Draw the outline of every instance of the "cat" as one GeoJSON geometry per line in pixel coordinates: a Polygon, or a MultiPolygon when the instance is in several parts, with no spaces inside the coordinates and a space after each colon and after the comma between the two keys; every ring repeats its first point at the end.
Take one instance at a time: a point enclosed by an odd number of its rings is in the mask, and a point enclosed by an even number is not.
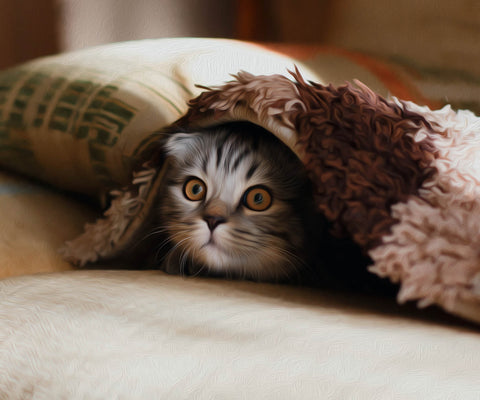
{"type": "Polygon", "coordinates": [[[330,222],[315,208],[311,184],[303,164],[289,148],[268,131],[251,123],[237,122],[188,133],[170,132],[162,145],[167,157],[167,169],[162,189],[158,193],[157,203],[147,225],[140,230],[139,235],[123,253],[111,261],[113,267],[159,268],[171,274],[211,276],[285,283],[321,288],[395,295],[398,288],[388,280],[379,278],[366,269],[373,262],[351,238],[332,236],[330,222]]]}
{"type": "Polygon", "coordinates": [[[308,180],[302,163],[289,148],[265,129],[249,123],[230,123],[206,130],[192,133],[173,133],[164,145],[169,164],[166,183],[159,202],[159,225],[155,232],[165,234],[166,238],[161,245],[164,251],[162,268],[170,273],[190,274],[195,273],[261,281],[282,281],[300,274],[307,265],[307,237],[309,189],[308,180]]]}

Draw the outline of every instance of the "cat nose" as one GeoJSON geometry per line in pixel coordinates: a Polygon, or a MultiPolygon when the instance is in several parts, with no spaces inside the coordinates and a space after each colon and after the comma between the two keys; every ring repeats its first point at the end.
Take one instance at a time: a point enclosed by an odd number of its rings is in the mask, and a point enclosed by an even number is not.
{"type": "Polygon", "coordinates": [[[210,230],[210,231],[214,232],[213,231],[219,224],[224,223],[226,222],[226,218],[222,216],[207,215],[202,218],[206,221],[206,222],[210,230]]]}

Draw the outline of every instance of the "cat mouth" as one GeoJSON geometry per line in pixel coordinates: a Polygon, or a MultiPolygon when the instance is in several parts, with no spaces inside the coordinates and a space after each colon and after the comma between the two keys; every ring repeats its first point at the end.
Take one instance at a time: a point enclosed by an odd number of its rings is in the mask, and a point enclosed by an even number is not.
{"type": "Polygon", "coordinates": [[[203,244],[200,248],[202,249],[211,246],[211,247],[215,247],[219,249],[221,248],[218,245],[218,244],[213,237],[212,235],[207,242],[203,244]]]}
{"type": "Polygon", "coordinates": [[[218,251],[224,252],[224,250],[222,247],[214,237],[213,235],[210,235],[210,237],[208,241],[203,244],[200,248],[201,249],[207,249],[209,248],[214,249],[218,251]]]}

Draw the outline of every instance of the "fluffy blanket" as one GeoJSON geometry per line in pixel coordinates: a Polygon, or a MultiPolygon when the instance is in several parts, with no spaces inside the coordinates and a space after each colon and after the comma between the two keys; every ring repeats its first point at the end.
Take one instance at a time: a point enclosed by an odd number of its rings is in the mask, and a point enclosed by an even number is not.
{"type": "Polygon", "coordinates": [[[39,178],[62,188],[100,197],[109,205],[104,217],[87,226],[84,234],[66,244],[63,253],[68,260],[80,265],[111,257],[123,250],[141,229],[162,180],[163,160],[158,138],[170,129],[189,130],[229,121],[247,121],[263,126],[290,147],[304,163],[314,184],[316,205],[331,223],[333,234],[353,239],[373,261],[369,271],[400,284],[399,301],[418,300],[421,306],[436,304],[453,313],[480,322],[480,280],[478,196],[480,173],[478,162],[478,142],[479,119],[469,111],[454,112],[449,107],[436,111],[405,101],[387,100],[361,83],[332,86],[299,62],[254,46],[235,42],[184,39],[123,44],[39,60],[0,74],[2,109],[0,131],[1,163],[8,168],[39,178]],[[295,65],[299,68],[289,76],[277,74],[295,65]],[[231,82],[227,74],[240,71],[231,82]]]}
{"type": "Polygon", "coordinates": [[[207,126],[217,121],[247,119],[268,129],[290,146],[304,163],[315,186],[314,194],[317,207],[331,221],[333,234],[349,236],[369,254],[373,261],[370,271],[401,285],[398,301],[419,300],[419,306],[437,304],[454,313],[480,321],[480,276],[479,235],[480,153],[480,119],[468,111],[453,112],[449,107],[436,111],[407,102],[386,100],[359,82],[338,87],[305,81],[298,72],[292,73],[293,82],[282,76],[256,76],[241,72],[235,81],[213,90],[209,90],[190,102],[190,111],[174,125],[177,129],[207,126]]]}

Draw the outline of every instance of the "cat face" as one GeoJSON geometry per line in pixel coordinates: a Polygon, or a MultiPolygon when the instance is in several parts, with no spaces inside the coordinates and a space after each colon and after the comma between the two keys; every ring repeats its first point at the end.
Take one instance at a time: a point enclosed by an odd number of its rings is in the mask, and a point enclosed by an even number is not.
{"type": "Polygon", "coordinates": [[[275,280],[289,275],[302,265],[300,256],[305,238],[301,204],[305,197],[305,179],[303,167],[290,150],[267,132],[257,129],[233,128],[217,128],[210,132],[173,134],[166,145],[170,166],[166,194],[161,203],[161,220],[165,227],[172,247],[167,258],[168,263],[178,263],[180,270],[190,263],[227,276],[250,278],[261,280],[275,280]]]}

